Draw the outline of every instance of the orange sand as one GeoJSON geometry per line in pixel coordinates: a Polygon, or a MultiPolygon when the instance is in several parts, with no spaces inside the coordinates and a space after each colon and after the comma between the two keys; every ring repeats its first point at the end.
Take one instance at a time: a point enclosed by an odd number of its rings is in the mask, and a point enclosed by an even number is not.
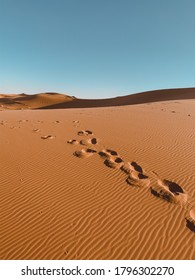
{"type": "Polygon", "coordinates": [[[74,102],[74,98],[56,94],[42,94],[30,97],[26,95],[0,95],[0,135],[0,238],[0,259],[195,259],[194,221],[195,211],[195,161],[194,156],[195,148],[195,100],[191,92],[191,99],[174,96],[173,100],[161,101],[160,97],[152,103],[146,103],[147,99],[143,99],[145,103],[135,105],[117,106],[106,107],[44,110],[43,109],[31,110],[27,108],[38,108],[66,102],[74,102]],[[14,100],[23,98],[22,105],[14,100]]]}

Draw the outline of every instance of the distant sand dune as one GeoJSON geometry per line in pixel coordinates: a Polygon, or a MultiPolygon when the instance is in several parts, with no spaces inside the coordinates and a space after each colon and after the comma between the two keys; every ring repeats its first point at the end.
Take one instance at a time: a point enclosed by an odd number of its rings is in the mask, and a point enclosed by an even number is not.
{"type": "Polygon", "coordinates": [[[56,93],[38,93],[40,94],[28,95],[24,94],[12,95],[1,95],[0,93],[0,105],[7,109],[13,110],[16,109],[36,109],[47,106],[51,106],[62,103],[67,102],[69,102],[73,100],[73,98],[67,95],[60,94],[56,93]]]}
{"type": "Polygon", "coordinates": [[[88,99],[79,99],[75,98],[70,102],[69,103],[65,102],[60,104],[56,104],[42,107],[42,109],[47,109],[70,108],[86,108],[101,107],[120,106],[137,104],[141,104],[153,102],[165,101],[172,100],[195,99],[195,88],[185,88],[183,89],[173,89],[157,90],[145,92],[118,97],[114,98],[102,99],[96,99],[92,100],[88,99]]]}
{"type": "MultiPolygon", "coordinates": [[[[74,108],[86,108],[101,107],[120,106],[138,104],[143,104],[147,103],[163,101],[174,100],[195,99],[195,88],[180,88],[176,89],[166,89],[150,91],[112,98],[102,99],[81,99],[66,95],[55,93],[42,93],[31,95],[22,94],[14,95],[10,95],[0,94],[0,106],[5,109],[51,109],[74,108]]],[[[175,113],[175,110],[172,110],[172,113],[175,113]]]]}

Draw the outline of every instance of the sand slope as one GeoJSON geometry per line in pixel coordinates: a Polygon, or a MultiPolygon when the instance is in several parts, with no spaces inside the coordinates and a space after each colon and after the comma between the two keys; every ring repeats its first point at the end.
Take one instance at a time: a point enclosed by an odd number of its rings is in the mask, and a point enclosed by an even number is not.
{"type": "Polygon", "coordinates": [[[195,99],[158,102],[119,107],[60,110],[32,110],[14,111],[4,110],[0,112],[0,168],[1,172],[0,181],[0,259],[195,259],[195,245],[193,224],[195,203],[194,147],[195,137],[195,99]]]}

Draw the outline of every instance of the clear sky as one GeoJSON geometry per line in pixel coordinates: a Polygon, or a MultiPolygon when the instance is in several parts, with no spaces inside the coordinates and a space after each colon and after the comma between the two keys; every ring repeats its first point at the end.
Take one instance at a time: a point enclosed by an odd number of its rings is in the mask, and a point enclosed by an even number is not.
{"type": "Polygon", "coordinates": [[[98,98],[124,95],[137,92],[163,88],[195,87],[195,0],[189,0],[0,0],[0,93],[33,93],[51,91],[70,94],[83,98],[98,98]]]}

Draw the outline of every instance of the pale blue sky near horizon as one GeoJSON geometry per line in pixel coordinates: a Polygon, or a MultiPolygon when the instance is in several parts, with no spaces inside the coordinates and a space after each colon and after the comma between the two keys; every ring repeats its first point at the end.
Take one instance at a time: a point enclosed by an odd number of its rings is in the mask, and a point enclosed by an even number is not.
{"type": "Polygon", "coordinates": [[[144,91],[167,88],[195,87],[195,0],[84,0],[0,0],[0,93],[34,93],[51,91],[72,95],[83,98],[105,98],[129,94],[144,91]]]}

